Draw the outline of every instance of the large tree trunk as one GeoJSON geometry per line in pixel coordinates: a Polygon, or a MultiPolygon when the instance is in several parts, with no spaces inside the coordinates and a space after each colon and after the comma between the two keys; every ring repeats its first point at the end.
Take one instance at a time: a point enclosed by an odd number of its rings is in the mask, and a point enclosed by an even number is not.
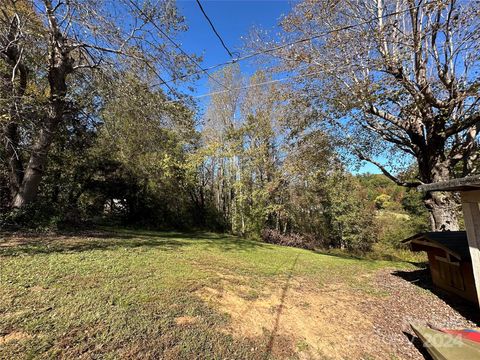
{"type": "Polygon", "coordinates": [[[35,200],[38,192],[39,185],[42,179],[46,164],[49,150],[60,123],[62,121],[66,105],[65,98],[67,90],[66,79],[67,74],[71,71],[71,62],[60,58],[57,65],[50,69],[49,76],[50,92],[51,92],[48,116],[39,132],[38,137],[32,148],[29,161],[25,171],[20,189],[13,199],[12,208],[21,208],[35,200]]]}
{"type": "Polygon", "coordinates": [[[22,184],[13,199],[12,206],[14,208],[21,208],[30,203],[36,198],[40,182],[43,176],[47,160],[47,156],[58,124],[58,119],[49,119],[46,126],[41,129],[37,140],[33,146],[29,161],[23,177],[22,184]]]}
{"type": "Polygon", "coordinates": [[[59,125],[63,118],[66,104],[67,85],[66,80],[67,75],[73,72],[73,67],[74,61],[70,55],[71,48],[67,45],[54,14],[55,10],[50,0],[44,0],[47,14],[50,33],[50,38],[48,58],[49,63],[48,76],[50,94],[48,114],[35,142],[32,148],[29,161],[24,173],[22,182],[17,194],[13,197],[12,208],[21,208],[35,200],[38,192],[39,185],[42,179],[46,164],[49,150],[59,125]]]}
{"type": "MultiPolygon", "coordinates": [[[[424,203],[429,212],[431,229],[433,231],[455,231],[459,230],[458,216],[458,212],[460,205],[454,193],[450,192],[431,192],[424,195],[424,203]]],[[[431,135],[430,145],[433,148],[428,152],[426,156],[422,157],[423,162],[419,161],[419,168],[422,179],[425,183],[432,183],[446,181],[455,177],[452,172],[450,160],[445,157],[445,140],[438,135],[439,129],[434,129],[435,135],[431,135]],[[433,156],[432,152],[436,152],[433,156]]]]}
{"type": "Polygon", "coordinates": [[[449,192],[433,192],[426,194],[424,201],[426,206],[430,214],[430,222],[432,231],[454,231],[459,230],[459,226],[457,214],[457,210],[459,205],[455,198],[454,194],[449,192]]]}

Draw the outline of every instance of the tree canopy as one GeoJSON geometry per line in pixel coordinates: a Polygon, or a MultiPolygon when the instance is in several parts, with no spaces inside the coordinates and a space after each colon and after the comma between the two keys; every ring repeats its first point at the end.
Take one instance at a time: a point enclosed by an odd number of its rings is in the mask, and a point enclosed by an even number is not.
{"type": "Polygon", "coordinates": [[[201,57],[184,52],[174,39],[188,27],[173,1],[119,0],[113,7],[109,1],[4,0],[0,5],[0,119],[2,146],[0,150],[0,225],[7,227],[42,227],[110,222],[157,228],[204,229],[229,232],[268,241],[310,247],[342,248],[352,251],[370,251],[378,242],[400,247],[400,238],[425,229],[428,216],[433,229],[458,229],[456,197],[445,193],[420,195],[413,190],[416,185],[477,173],[479,108],[479,9],[475,2],[448,0],[419,1],[407,0],[317,1],[305,0],[296,4],[280,21],[281,32],[273,49],[271,42],[254,41],[245,48],[272,61],[257,64],[254,73],[244,73],[238,59],[209,73],[208,100],[203,107],[181,91],[191,79],[207,71],[199,65],[201,57]],[[381,174],[358,174],[352,166],[352,158],[376,164],[381,174]]]}

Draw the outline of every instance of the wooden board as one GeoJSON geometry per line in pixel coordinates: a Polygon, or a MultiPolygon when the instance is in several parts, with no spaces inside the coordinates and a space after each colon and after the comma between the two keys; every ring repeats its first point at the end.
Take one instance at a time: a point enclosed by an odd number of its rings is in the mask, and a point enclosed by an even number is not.
{"type": "Polygon", "coordinates": [[[411,324],[412,329],[422,342],[427,350],[434,360],[458,360],[462,359],[469,360],[480,359],[480,344],[470,341],[461,339],[461,337],[452,335],[436,330],[416,324],[411,324]]]}

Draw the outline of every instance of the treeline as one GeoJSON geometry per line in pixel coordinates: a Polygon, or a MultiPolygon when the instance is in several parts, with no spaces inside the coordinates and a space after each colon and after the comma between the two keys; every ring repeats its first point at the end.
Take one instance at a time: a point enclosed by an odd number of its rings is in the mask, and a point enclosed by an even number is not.
{"type": "Polygon", "coordinates": [[[219,230],[285,244],[332,247],[365,252],[379,241],[396,246],[399,239],[425,227],[427,216],[432,230],[458,230],[458,199],[451,193],[427,193],[423,199],[414,190],[417,185],[477,174],[479,166],[478,126],[480,105],[478,88],[479,10],[472,2],[443,1],[410,6],[403,1],[371,2],[339,1],[333,9],[328,1],[301,1],[280,21],[281,33],[270,41],[259,32],[253,32],[249,51],[265,55],[269,70],[246,78],[235,64],[213,73],[207,109],[200,109],[193,99],[178,92],[179,84],[199,73],[198,58],[180,51],[172,39],[188,28],[172,0],[158,2],[118,0],[113,8],[109,1],[4,0],[0,4],[0,227],[49,227],[106,222],[160,228],[219,230]],[[385,177],[351,175],[348,164],[355,159],[372,163],[397,185],[385,182],[385,177]],[[271,80],[278,73],[289,73],[291,82],[276,82],[271,80]],[[326,34],[309,41],[304,40],[316,33],[326,34]],[[428,216],[420,205],[421,200],[429,212],[428,216]]]}
{"type": "MultiPolygon", "coordinates": [[[[73,105],[52,144],[45,173],[35,202],[20,209],[12,209],[12,197],[9,193],[8,163],[2,162],[0,181],[2,185],[1,227],[46,229],[69,226],[90,226],[96,223],[116,224],[164,229],[204,229],[229,232],[244,236],[262,238],[266,241],[302,247],[331,247],[357,251],[369,251],[374,243],[385,237],[381,229],[382,220],[378,215],[384,207],[396,212],[414,214],[422,204],[417,196],[408,207],[406,191],[380,175],[353,176],[346,170],[334,148],[334,141],[323,130],[299,126],[312,114],[305,110],[308,105],[285,95],[289,90],[267,82],[267,76],[260,72],[247,79],[242,76],[237,65],[223,69],[214,75],[217,82],[234,89],[247,88],[236,92],[220,92],[216,81],[211,84],[212,97],[204,114],[178,102],[170,101],[162,91],[155,90],[128,72],[121,78],[96,81],[94,91],[87,89],[73,105]],[[85,116],[86,108],[79,105],[92,102],[87,97],[102,99],[92,116],[85,116]]],[[[18,155],[25,159],[28,155],[28,147],[18,155]]]]}

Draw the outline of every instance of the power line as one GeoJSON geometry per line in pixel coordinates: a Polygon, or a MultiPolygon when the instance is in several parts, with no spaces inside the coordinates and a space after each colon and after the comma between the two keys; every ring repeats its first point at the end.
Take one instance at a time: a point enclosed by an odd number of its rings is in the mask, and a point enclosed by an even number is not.
{"type": "MultiPolygon", "coordinates": [[[[170,42],[185,56],[200,70],[193,73],[188,74],[188,77],[202,72],[206,74],[208,77],[221,86],[226,89],[229,88],[226,86],[211,75],[192,57],[187,53],[166,33],[157,25],[153,19],[150,19],[151,24],[170,42]]],[[[148,20],[149,18],[143,11],[133,0],[128,1],[148,20]]],[[[172,79],[171,80],[162,82],[162,84],[166,85],[179,79],[185,77],[181,77],[172,79]]]]}
{"type": "MultiPolygon", "coordinates": [[[[265,82],[255,83],[235,88],[231,88],[224,90],[211,92],[199,95],[194,96],[190,96],[190,98],[195,99],[201,98],[228,92],[236,90],[243,90],[264,85],[281,82],[292,79],[303,78],[323,73],[325,72],[325,69],[321,69],[323,70],[314,71],[302,74],[295,75],[291,76],[287,76],[282,78],[264,81],[265,82]]],[[[178,99],[176,100],[172,100],[166,101],[166,103],[177,102],[182,100],[178,99]]],[[[342,68],[336,67],[335,70],[341,69],[342,68]]],[[[302,71],[307,69],[303,67],[302,71]]]]}
{"type": "MultiPolygon", "coordinates": [[[[220,67],[233,64],[237,62],[243,61],[259,55],[265,54],[280,50],[286,47],[300,43],[310,41],[332,33],[351,29],[360,26],[365,25],[377,20],[404,13],[418,8],[423,5],[420,3],[418,5],[410,7],[406,9],[393,12],[371,18],[362,22],[333,29],[318,33],[310,37],[299,39],[298,40],[270,48],[251,53],[231,60],[211,66],[207,68],[203,68],[198,62],[187,53],[153,21],[151,21],[152,25],[199,69],[200,70],[171,79],[166,81],[156,74],[162,82],[153,86],[165,85],[171,90],[168,84],[202,73],[205,73],[208,77],[228,91],[229,91],[229,88],[220,82],[208,72],[220,67]]],[[[133,5],[146,19],[150,19],[134,1],[129,0],[130,4],[133,5]]],[[[219,39],[223,42],[211,23],[212,28],[213,28],[219,39]]],[[[198,97],[208,96],[209,94],[197,96],[198,97]]],[[[422,4],[425,5],[431,4],[431,2],[422,4]]],[[[202,8],[198,0],[197,1],[198,5],[202,8]]],[[[230,51],[224,46],[229,53],[231,55],[230,51]]],[[[208,16],[204,13],[210,23],[208,16]]],[[[40,10],[35,3],[33,4],[40,10]]]]}
{"type": "Polygon", "coordinates": [[[233,57],[233,55],[232,54],[225,44],[225,43],[222,38],[217,31],[214,25],[206,13],[202,5],[199,0],[195,0],[204,16],[210,25],[213,31],[221,43],[223,47],[227,52],[232,59],[233,57]]]}
{"type": "MultiPolygon", "coordinates": [[[[418,9],[421,5],[420,3],[419,5],[407,8],[407,9],[397,11],[374,17],[358,23],[337,28],[318,33],[309,37],[300,39],[277,46],[255,52],[221,63],[205,68],[200,71],[193,72],[167,81],[167,84],[178,80],[182,80],[191,76],[197,75],[202,72],[206,73],[208,75],[208,71],[210,71],[223,66],[229,65],[255,57],[260,55],[269,53],[280,50],[286,47],[309,41],[337,32],[351,29],[356,27],[365,25],[377,20],[378,20],[392,16],[399,15],[414,9],[418,9]]],[[[165,84],[164,83],[156,84],[156,86],[165,84]]],[[[427,5],[431,3],[425,3],[422,5],[427,5]]]]}
{"type": "MultiPolygon", "coordinates": [[[[256,83],[235,88],[212,92],[195,96],[191,96],[190,98],[196,99],[205,97],[224,93],[236,90],[243,90],[264,85],[285,81],[290,79],[299,78],[315,75],[319,74],[324,70],[318,71],[302,74],[292,76],[288,76],[283,78],[265,81],[264,82],[256,83]]],[[[170,100],[165,102],[168,103],[182,101],[180,100],[170,100]]]]}

